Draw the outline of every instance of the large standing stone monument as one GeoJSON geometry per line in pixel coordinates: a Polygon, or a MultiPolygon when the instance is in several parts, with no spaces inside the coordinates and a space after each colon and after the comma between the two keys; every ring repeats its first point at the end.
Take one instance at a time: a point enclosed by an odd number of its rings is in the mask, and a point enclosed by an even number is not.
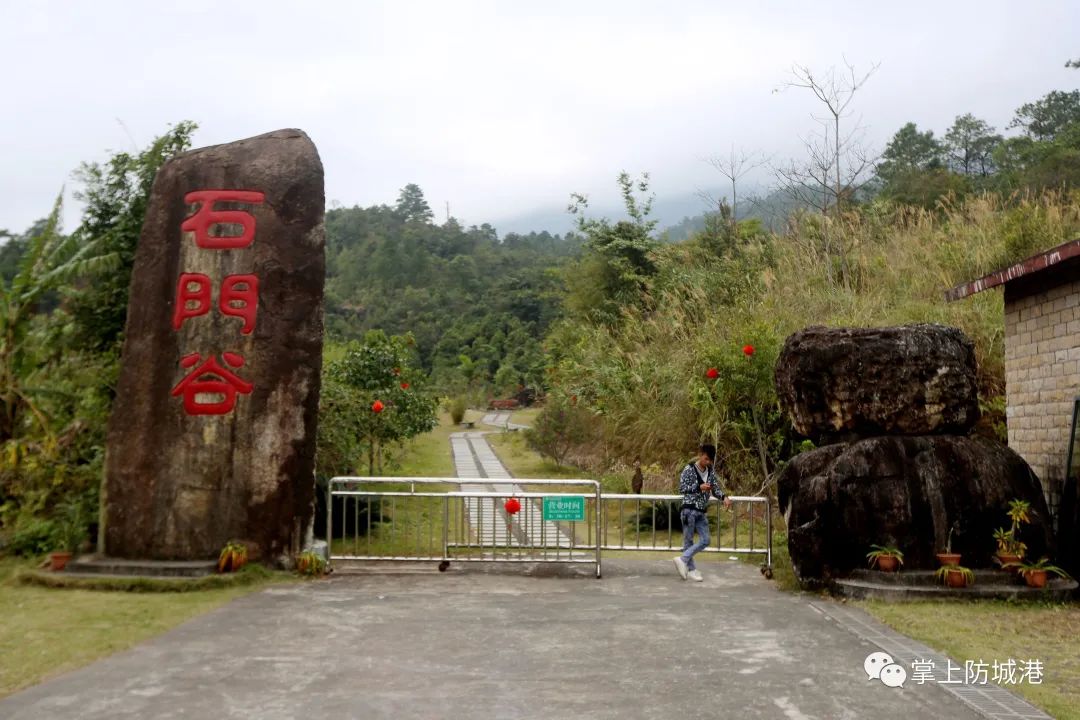
{"type": "Polygon", "coordinates": [[[153,559],[202,559],[214,557],[229,539],[256,543],[265,557],[279,557],[297,548],[311,520],[316,427],[323,339],[324,235],[324,173],[314,143],[300,130],[281,130],[245,140],[184,153],[163,165],[156,177],[135,259],[120,376],[109,428],[105,491],[105,554],[117,557],[153,559]]]}
{"type": "Polygon", "coordinates": [[[958,328],[924,324],[889,328],[807,328],[788,337],[774,370],[778,397],[797,431],[818,440],[819,448],[794,456],[778,477],[778,500],[788,526],[788,547],[795,575],[805,586],[827,582],[864,566],[871,544],[894,545],[905,553],[905,569],[932,569],[951,536],[953,550],[962,553],[965,565],[989,568],[995,548],[994,529],[1009,523],[1005,513],[1012,498],[1031,502],[1031,523],[1020,531],[1032,560],[1054,551],[1052,524],[1039,480],[1021,457],[1001,443],[967,435],[979,417],[974,347],[958,328]]]}

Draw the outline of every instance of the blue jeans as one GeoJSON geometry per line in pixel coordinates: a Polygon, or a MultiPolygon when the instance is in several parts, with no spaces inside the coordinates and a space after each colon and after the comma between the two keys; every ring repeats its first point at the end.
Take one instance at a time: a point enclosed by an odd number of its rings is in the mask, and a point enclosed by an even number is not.
{"type": "Polygon", "coordinates": [[[706,513],[695,509],[684,508],[681,512],[680,517],[682,523],[684,540],[682,558],[689,570],[696,569],[693,556],[707,547],[710,542],[710,531],[706,513]],[[692,542],[695,530],[700,538],[697,543],[692,542]]]}

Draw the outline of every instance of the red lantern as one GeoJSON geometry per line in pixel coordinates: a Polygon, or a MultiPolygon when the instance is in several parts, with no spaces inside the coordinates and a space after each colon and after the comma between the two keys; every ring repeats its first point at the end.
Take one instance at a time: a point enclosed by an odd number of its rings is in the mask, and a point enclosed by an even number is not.
{"type": "Polygon", "coordinates": [[[407,382],[402,382],[400,386],[401,386],[401,389],[406,390],[410,387],[409,383],[407,382]]]}
{"type": "Polygon", "coordinates": [[[707,378],[712,379],[717,379],[719,376],[719,371],[714,367],[710,367],[706,373],[707,378]]]}
{"type": "Polygon", "coordinates": [[[515,498],[510,498],[505,502],[504,507],[507,513],[511,515],[515,515],[520,511],[521,507],[520,502],[515,498]]]}
{"type": "Polygon", "coordinates": [[[371,407],[372,411],[377,414],[381,413],[385,408],[384,404],[380,400],[376,400],[371,407]]]}

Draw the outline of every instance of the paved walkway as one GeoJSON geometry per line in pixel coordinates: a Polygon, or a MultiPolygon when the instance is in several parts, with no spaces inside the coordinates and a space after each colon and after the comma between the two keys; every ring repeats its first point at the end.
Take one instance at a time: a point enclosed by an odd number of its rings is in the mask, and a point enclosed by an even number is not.
{"type": "MultiPolygon", "coordinates": [[[[464,502],[470,525],[480,533],[484,545],[497,545],[501,547],[516,547],[524,544],[533,547],[570,548],[571,536],[555,523],[542,521],[542,507],[534,500],[522,500],[522,510],[510,523],[501,501],[494,499],[471,499],[464,502]]],[[[513,477],[498,458],[485,438],[485,431],[452,433],[450,440],[457,477],[509,481],[513,477]]],[[[524,492],[523,488],[512,482],[478,482],[461,485],[464,492],[498,492],[507,495],[524,492]]],[[[494,427],[524,429],[528,426],[510,423],[511,413],[488,413],[480,423],[494,427]]]]}
{"type": "Polygon", "coordinates": [[[527,425],[511,423],[512,412],[493,412],[485,415],[480,423],[501,429],[521,430],[528,429],[527,425]]]}
{"type": "MultiPolygon", "coordinates": [[[[494,574],[452,567],[447,573],[349,576],[266,589],[233,602],[139,646],[0,701],[0,717],[10,720],[108,720],[185,718],[283,720],[326,718],[377,720],[504,718],[600,719],[667,718],[787,718],[791,720],[943,718],[965,720],[984,717],[934,683],[893,688],[868,680],[862,666],[867,654],[882,649],[815,608],[807,598],[777,591],[753,566],[736,562],[708,562],[704,584],[685,583],[676,577],[669,561],[606,561],[604,578],[494,574]]],[[[880,626],[857,611],[872,629],[880,626]]]]}

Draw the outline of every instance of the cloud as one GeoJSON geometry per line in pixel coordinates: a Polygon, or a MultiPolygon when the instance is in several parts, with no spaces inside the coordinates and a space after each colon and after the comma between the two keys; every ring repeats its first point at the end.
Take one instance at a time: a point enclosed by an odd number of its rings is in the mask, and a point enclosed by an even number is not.
{"type": "MultiPolygon", "coordinates": [[[[1016,106],[1055,88],[1075,88],[1080,73],[1061,67],[1076,52],[1072,36],[1080,9],[1068,4],[1042,6],[1037,14],[1016,3],[912,3],[892,7],[852,3],[772,4],[738,8],[719,3],[551,2],[540,4],[477,2],[318,3],[309,7],[280,2],[239,5],[198,1],[167,8],[126,3],[3,3],[0,61],[13,71],[5,77],[8,111],[0,114],[0,226],[20,230],[42,215],[80,161],[105,159],[107,151],[145,144],[169,124],[186,118],[200,122],[197,144],[215,144],[293,125],[307,130],[320,149],[327,172],[327,197],[348,205],[392,202],[404,183],[420,183],[436,209],[449,202],[454,213],[471,223],[508,219],[541,208],[561,208],[572,191],[588,192],[601,202],[615,199],[614,176],[621,170],[652,170],[657,194],[675,195],[718,182],[701,158],[733,144],[782,157],[798,151],[798,135],[812,129],[813,99],[794,91],[772,94],[795,60],[822,69],[847,57],[861,66],[883,63],[856,105],[871,141],[880,145],[908,119],[941,133],[954,116],[970,110],[1002,128],[1016,106]]],[[[78,207],[71,205],[68,226],[77,221],[78,207]]]]}

